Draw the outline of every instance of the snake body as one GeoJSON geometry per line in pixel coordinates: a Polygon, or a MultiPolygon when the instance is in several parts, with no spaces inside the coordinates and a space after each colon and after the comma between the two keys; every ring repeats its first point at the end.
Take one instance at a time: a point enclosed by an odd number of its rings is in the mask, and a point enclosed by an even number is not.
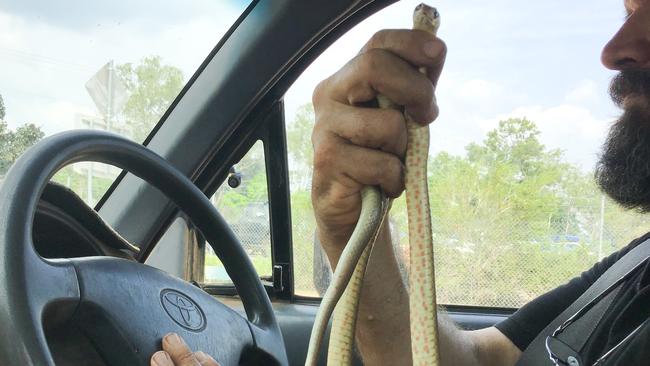
{"type": "MultiPolygon", "coordinates": [[[[405,179],[410,251],[409,294],[410,328],[413,365],[439,365],[437,330],[435,278],[432,235],[427,180],[427,165],[429,142],[429,128],[415,123],[406,112],[407,142],[405,179]]],[[[351,365],[357,312],[361,286],[372,247],[381,226],[386,219],[391,202],[375,187],[367,186],[361,190],[361,212],[357,225],[343,251],[329,287],[324,296],[312,330],[306,365],[316,365],[318,353],[330,316],[334,311],[334,316],[328,352],[328,365],[351,365]]],[[[416,7],[413,16],[413,28],[429,32],[435,35],[440,24],[440,19],[437,9],[421,4],[416,7]]],[[[380,108],[401,108],[386,97],[378,94],[377,99],[380,108]]],[[[420,72],[427,72],[421,67],[420,72]]]]}

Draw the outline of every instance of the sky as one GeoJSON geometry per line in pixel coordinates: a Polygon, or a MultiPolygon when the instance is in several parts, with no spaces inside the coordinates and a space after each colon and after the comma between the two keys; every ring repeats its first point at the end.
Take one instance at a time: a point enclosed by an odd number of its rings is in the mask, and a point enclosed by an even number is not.
{"type": "MultiPolygon", "coordinates": [[[[547,147],[563,149],[566,160],[578,165],[584,170],[592,170],[609,126],[619,113],[607,95],[607,89],[613,73],[600,64],[600,50],[622,23],[624,18],[623,2],[616,0],[549,0],[541,1],[495,0],[487,2],[480,0],[437,0],[435,5],[441,14],[441,26],[437,35],[447,43],[448,55],[436,92],[441,114],[431,127],[431,153],[446,151],[455,154],[463,154],[468,143],[482,141],[488,131],[496,127],[499,120],[511,117],[526,117],[534,121],[542,132],[540,139],[547,147]]],[[[287,116],[299,105],[306,102],[318,81],[334,73],[356,54],[373,33],[382,28],[410,28],[410,14],[419,1],[401,1],[379,12],[342,37],[305,71],[286,96],[287,116]]]]}
{"type": "Polygon", "coordinates": [[[36,0],[0,0],[0,91],[5,101],[8,124],[12,127],[26,123],[34,123],[50,134],[75,127],[76,113],[96,114],[96,108],[83,86],[109,59],[118,64],[130,62],[136,63],[148,56],[157,55],[162,57],[163,62],[181,68],[187,81],[247,5],[247,2],[218,0],[156,1],[156,6],[145,0],[131,0],[127,2],[100,0],[66,0],[62,1],[36,0]]]}
{"type": "MultiPolygon", "coordinates": [[[[448,57],[437,90],[441,114],[432,127],[432,152],[445,151],[461,155],[468,143],[482,141],[487,131],[494,128],[500,119],[524,116],[536,122],[542,132],[541,139],[548,147],[564,149],[566,159],[588,170],[592,168],[608,127],[619,113],[605,93],[613,72],[606,70],[599,62],[602,47],[622,23],[624,16],[622,0],[556,0],[534,1],[508,0],[437,0],[435,4],[443,17],[439,35],[448,45],[448,57]]],[[[111,58],[117,63],[136,62],[149,55],[160,55],[164,62],[181,68],[187,81],[245,6],[247,2],[219,0],[159,1],[154,9],[146,0],[135,0],[127,2],[70,0],[64,2],[0,0],[0,93],[4,97],[10,128],[29,122],[40,126],[49,134],[75,127],[75,114],[96,114],[95,106],[83,87],[86,81],[111,58]]],[[[319,81],[335,72],[354,56],[372,34],[381,28],[409,28],[412,10],[418,1],[403,0],[369,18],[342,37],[308,68],[285,96],[288,121],[292,120],[297,107],[310,101],[312,90],[319,81]]]]}

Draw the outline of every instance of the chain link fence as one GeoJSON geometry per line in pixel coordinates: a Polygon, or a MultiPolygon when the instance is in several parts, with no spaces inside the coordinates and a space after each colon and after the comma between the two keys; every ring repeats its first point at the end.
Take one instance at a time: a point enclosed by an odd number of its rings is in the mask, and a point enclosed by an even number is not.
{"type": "MultiPolygon", "coordinates": [[[[456,167],[468,166],[460,160],[441,159],[434,164],[434,176],[430,176],[431,205],[438,299],[441,304],[516,308],[575,277],[601,259],[626,245],[632,240],[650,230],[650,219],[644,215],[622,210],[599,194],[591,179],[578,180],[580,176],[562,175],[566,181],[550,181],[511,196],[507,190],[499,191],[494,187],[510,187],[518,190],[523,181],[509,186],[497,181],[480,186],[482,172],[472,176],[470,170],[439,170],[446,165],[456,167]]],[[[232,171],[241,175],[241,184],[231,188],[226,183],[212,196],[212,201],[230,225],[261,276],[271,275],[269,212],[262,144],[258,142],[232,171]]],[[[328,262],[314,236],[316,228],[310,194],[311,165],[294,163],[290,178],[294,277],[295,293],[300,296],[320,297],[326,289],[331,275],[328,262]]],[[[407,282],[409,252],[405,201],[401,198],[393,202],[390,221],[395,253],[401,266],[403,279],[407,282]]],[[[205,259],[205,277],[208,282],[230,281],[215,255],[208,248],[205,259]]],[[[297,138],[294,143],[309,143],[297,138]]]]}
{"type": "MultiPolygon", "coordinates": [[[[517,308],[538,296],[564,283],[588,269],[601,259],[619,249],[650,230],[650,219],[643,215],[619,209],[611,202],[599,198],[567,209],[573,215],[573,224],[548,220],[548,222],[498,213],[483,218],[471,213],[463,215],[446,215],[446,209],[432,211],[436,260],[436,277],[439,302],[443,304],[512,308],[517,308]]],[[[295,293],[300,296],[321,297],[328,286],[331,274],[329,264],[316,239],[316,227],[308,192],[293,192],[292,197],[292,223],[295,293]]],[[[268,200],[250,201],[243,205],[219,205],[219,209],[250,256],[259,274],[265,276],[271,275],[270,229],[268,217],[268,200]]],[[[390,221],[395,253],[401,267],[404,280],[408,283],[408,237],[405,205],[402,198],[394,202],[390,221]]],[[[206,254],[206,282],[229,282],[224,268],[208,247],[206,254]]],[[[552,217],[555,212],[541,210],[535,217],[552,217]]]]}
{"type": "MultiPolygon", "coordinates": [[[[590,205],[572,208],[573,212],[579,213],[582,224],[574,230],[549,223],[546,231],[532,230],[533,225],[524,219],[499,223],[498,214],[486,219],[492,223],[486,225],[484,220],[435,220],[439,213],[431,212],[434,219],[434,248],[436,256],[436,275],[438,300],[441,304],[512,308],[517,308],[538,296],[564,283],[594,265],[597,261],[623,247],[635,238],[650,230],[650,220],[642,215],[613,208],[618,214],[613,220],[608,220],[600,199],[590,205]]],[[[315,224],[312,216],[304,212],[294,216],[293,223],[295,286],[298,296],[321,297],[329,282],[330,276],[329,266],[314,237],[315,224]]],[[[403,271],[402,275],[407,283],[408,259],[408,241],[404,205],[396,201],[390,220],[396,255],[403,271]]]]}
{"type": "MultiPolygon", "coordinates": [[[[601,259],[626,245],[632,240],[650,230],[650,219],[643,215],[619,209],[611,202],[598,197],[566,209],[572,218],[571,223],[551,219],[556,212],[540,209],[533,218],[496,212],[483,216],[470,212],[459,215],[449,215],[454,203],[450,200],[432,212],[438,300],[441,304],[517,308],[538,296],[564,283],[588,269],[601,259]],[[549,217],[545,223],[538,218],[549,217]]],[[[331,274],[327,259],[316,240],[315,231],[316,227],[308,192],[292,192],[292,223],[295,293],[300,296],[321,297],[328,286],[331,274]]],[[[251,200],[241,205],[218,205],[219,210],[229,223],[261,276],[271,275],[270,229],[268,215],[268,199],[257,201],[251,200]]],[[[390,222],[395,252],[401,267],[404,280],[408,283],[408,237],[405,204],[402,198],[394,202],[390,222]]],[[[219,282],[230,281],[221,264],[208,247],[206,254],[206,282],[219,282]]],[[[227,192],[230,188],[219,188],[227,192]]]]}
{"type": "MultiPolygon", "coordinates": [[[[269,205],[263,145],[261,141],[257,141],[243,158],[231,169],[227,181],[222,184],[211,198],[212,202],[229,225],[249,256],[258,274],[263,277],[270,276],[272,272],[269,205]]],[[[231,282],[223,266],[210,247],[206,245],[204,278],[207,283],[227,283],[231,282]]]]}

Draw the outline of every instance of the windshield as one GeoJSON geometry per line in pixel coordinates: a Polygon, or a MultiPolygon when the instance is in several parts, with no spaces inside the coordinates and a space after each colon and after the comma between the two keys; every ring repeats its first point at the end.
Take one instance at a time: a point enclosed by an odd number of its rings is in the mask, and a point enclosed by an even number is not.
{"type": "MultiPolygon", "coordinates": [[[[2,142],[0,177],[4,176],[12,163],[25,149],[43,137],[67,130],[88,128],[111,131],[139,142],[144,140],[200,64],[247,6],[247,1],[207,1],[201,0],[148,2],[140,0],[126,2],[70,0],[65,7],[56,2],[42,1],[0,1],[0,138],[2,142]]],[[[89,204],[94,205],[121,170],[98,163],[79,163],[62,169],[53,179],[71,188],[89,204]]]]}

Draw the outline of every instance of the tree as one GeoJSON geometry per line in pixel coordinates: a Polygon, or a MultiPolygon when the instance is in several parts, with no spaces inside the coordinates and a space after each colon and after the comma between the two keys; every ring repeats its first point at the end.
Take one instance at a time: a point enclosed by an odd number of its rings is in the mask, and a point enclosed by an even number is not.
{"type": "Polygon", "coordinates": [[[298,108],[293,120],[287,127],[287,142],[289,158],[290,176],[292,190],[303,190],[308,191],[311,183],[311,175],[313,160],[313,149],[310,136],[314,125],[315,118],[313,104],[307,103],[298,108]]]}
{"type": "Polygon", "coordinates": [[[19,127],[14,131],[10,130],[7,123],[4,119],[6,115],[6,110],[2,96],[0,94],[0,177],[7,173],[10,167],[20,155],[35,143],[44,137],[44,132],[36,125],[29,123],[19,127]]]}
{"type": "Polygon", "coordinates": [[[143,59],[139,64],[135,65],[128,63],[117,66],[117,73],[124,83],[129,94],[129,98],[122,113],[126,121],[131,127],[136,141],[143,141],[179,93],[184,84],[184,78],[181,70],[173,66],[162,64],[160,56],[152,56],[143,59]]]}
{"type": "Polygon", "coordinates": [[[0,175],[4,175],[19,156],[35,143],[44,137],[44,133],[40,128],[33,124],[26,124],[13,131],[9,129],[6,122],[0,120],[0,175]]]}
{"type": "MultiPolygon", "coordinates": [[[[575,169],[563,161],[561,151],[547,148],[539,140],[540,133],[533,121],[522,118],[500,121],[497,127],[488,133],[482,142],[469,144],[463,157],[441,152],[430,159],[428,176],[435,248],[439,260],[437,268],[440,281],[440,296],[445,302],[502,306],[518,305],[547,289],[562,282],[585,266],[566,264],[574,259],[576,264],[586,263],[590,260],[585,253],[576,251],[570,255],[557,253],[564,246],[551,243],[560,228],[569,230],[568,234],[575,234],[577,216],[569,203],[569,193],[563,183],[570,181],[566,176],[575,169]],[[564,224],[553,225],[554,220],[564,224]],[[566,274],[568,267],[574,273],[566,274]],[[512,288],[520,290],[513,294],[512,288]]],[[[405,220],[397,221],[400,231],[406,232],[405,220]]]]}
{"type": "Polygon", "coordinates": [[[0,95],[0,121],[3,121],[5,117],[5,113],[6,114],[4,102],[1,93],[0,95]]]}

